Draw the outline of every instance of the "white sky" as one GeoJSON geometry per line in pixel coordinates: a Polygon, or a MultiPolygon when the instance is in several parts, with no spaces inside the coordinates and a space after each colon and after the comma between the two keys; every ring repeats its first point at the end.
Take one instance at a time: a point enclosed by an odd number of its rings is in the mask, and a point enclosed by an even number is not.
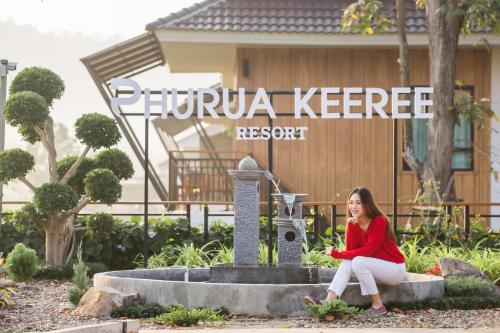
{"type": "MultiPolygon", "coordinates": [[[[74,136],[74,123],[83,113],[96,112],[111,116],[110,112],[87,71],[79,59],[124,40],[144,33],[146,24],[201,1],[202,0],[135,0],[114,0],[0,0],[0,23],[12,21],[18,26],[31,25],[42,34],[37,34],[26,29],[17,29],[24,35],[10,36],[3,35],[0,45],[0,58],[18,62],[17,71],[8,74],[8,84],[24,67],[37,66],[49,68],[61,76],[65,83],[66,87],[63,97],[55,103],[51,114],[56,122],[62,122],[74,136]],[[54,43],[51,34],[61,37],[55,47],[43,47],[45,43],[54,43]],[[24,36],[38,36],[38,40],[23,40],[24,36]],[[75,40],[81,43],[75,45],[75,40]],[[95,45],[101,45],[97,50],[95,45]]],[[[169,73],[165,66],[135,77],[143,88],[176,88],[180,90],[210,86],[219,81],[219,73],[169,73]]],[[[166,154],[153,128],[150,129],[150,159],[156,166],[165,160],[166,154]]],[[[14,147],[26,148],[27,143],[22,141],[15,128],[6,125],[6,149],[14,147]]],[[[117,147],[128,153],[134,163],[136,172],[134,176],[141,178],[143,174],[142,166],[138,162],[124,137],[117,147]]],[[[5,196],[6,200],[27,199],[28,191],[19,191],[12,182],[7,188],[5,196]]],[[[131,120],[139,138],[144,142],[144,122],[139,119],[131,120]]]]}
{"type": "Polygon", "coordinates": [[[132,37],[145,31],[145,25],[160,17],[164,17],[171,13],[200,2],[201,0],[117,0],[0,0],[0,19],[5,20],[11,17],[18,24],[31,24],[42,32],[82,32],[83,34],[102,37],[107,37],[118,35],[124,39],[132,37]]]}

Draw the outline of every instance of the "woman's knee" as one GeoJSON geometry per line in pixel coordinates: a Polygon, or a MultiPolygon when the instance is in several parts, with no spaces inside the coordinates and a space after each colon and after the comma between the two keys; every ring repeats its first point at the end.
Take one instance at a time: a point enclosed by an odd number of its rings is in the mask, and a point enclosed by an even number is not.
{"type": "Polygon", "coordinates": [[[353,271],[356,271],[367,268],[366,267],[366,257],[359,256],[354,258],[353,258],[351,263],[351,267],[353,271]]]}

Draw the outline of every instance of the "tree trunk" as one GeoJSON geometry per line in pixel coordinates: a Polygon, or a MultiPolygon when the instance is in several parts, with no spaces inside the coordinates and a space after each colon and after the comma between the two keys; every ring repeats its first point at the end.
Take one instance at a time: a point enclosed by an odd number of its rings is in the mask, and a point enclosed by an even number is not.
{"type": "Polygon", "coordinates": [[[73,215],[65,219],[60,216],[54,216],[47,219],[47,223],[45,225],[45,264],[52,266],[59,266],[65,263],[68,252],[73,230],[73,220],[74,216],[73,215]]]}
{"type": "MultiPolygon", "coordinates": [[[[403,87],[410,87],[409,62],[409,53],[406,32],[406,0],[396,0],[397,20],[399,47],[399,56],[398,61],[400,69],[400,85],[403,87]]],[[[415,174],[419,183],[419,192],[422,192],[422,166],[415,156],[414,150],[412,120],[409,119],[404,121],[403,144],[403,158],[415,174]]]]}
{"type": "Polygon", "coordinates": [[[457,0],[427,0],[427,12],[430,66],[430,84],[434,88],[433,101],[433,118],[429,121],[426,152],[423,171],[424,191],[431,201],[454,200],[454,192],[452,162],[453,134],[456,115],[452,108],[455,88],[456,67],[458,52],[458,40],[462,22],[462,18],[457,12],[457,0]],[[445,5],[451,9],[443,10],[445,5]]]}

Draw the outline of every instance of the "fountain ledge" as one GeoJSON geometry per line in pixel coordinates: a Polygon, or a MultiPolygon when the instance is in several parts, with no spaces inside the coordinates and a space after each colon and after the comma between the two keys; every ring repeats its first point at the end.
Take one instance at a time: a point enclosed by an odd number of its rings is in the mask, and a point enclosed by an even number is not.
{"type": "MultiPolygon", "coordinates": [[[[303,304],[303,296],[310,295],[320,298],[326,297],[326,290],[335,273],[335,269],[320,268],[320,284],[257,284],[231,283],[215,283],[209,282],[209,268],[196,268],[189,269],[190,282],[184,282],[185,268],[168,268],[166,269],[152,269],[116,271],[94,274],[94,286],[109,286],[125,292],[133,293],[137,292],[145,299],[146,303],[173,304],[182,304],[189,308],[204,307],[217,308],[222,306],[228,309],[231,313],[251,315],[292,316],[306,314],[303,304]]],[[[380,285],[379,288],[382,299],[385,303],[393,301],[404,302],[412,302],[432,298],[438,298],[444,296],[444,280],[440,277],[422,274],[408,273],[407,279],[398,286],[388,286],[380,285]]],[[[369,298],[360,295],[359,283],[353,280],[347,287],[342,297],[347,303],[359,306],[369,304],[369,298]]]]}

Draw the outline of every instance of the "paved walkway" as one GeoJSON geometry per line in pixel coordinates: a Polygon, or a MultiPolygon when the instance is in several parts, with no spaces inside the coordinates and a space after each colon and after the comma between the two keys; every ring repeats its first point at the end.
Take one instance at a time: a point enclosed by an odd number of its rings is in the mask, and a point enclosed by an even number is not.
{"type": "Polygon", "coordinates": [[[191,333],[269,333],[349,333],[428,333],[500,333],[500,327],[496,328],[489,328],[485,329],[481,328],[463,329],[439,329],[417,328],[262,328],[256,329],[252,328],[246,329],[236,329],[232,328],[220,329],[211,329],[207,328],[197,329],[173,329],[151,330],[140,330],[139,333],[164,333],[168,332],[191,333]]]}

